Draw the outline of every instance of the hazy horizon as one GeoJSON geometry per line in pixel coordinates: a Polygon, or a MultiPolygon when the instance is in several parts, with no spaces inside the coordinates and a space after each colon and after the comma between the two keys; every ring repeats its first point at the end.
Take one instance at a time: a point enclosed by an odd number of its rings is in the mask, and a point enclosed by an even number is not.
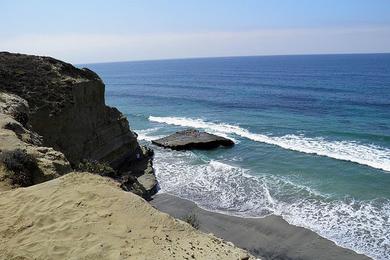
{"type": "Polygon", "coordinates": [[[3,12],[0,18],[0,50],[5,51],[51,56],[76,64],[88,63],[215,57],[289,55],[369,53],[390,53],[390,1],[382,0],[367,1],[361,0],[322,0],[316,1],[302,0],[298,2],[293,0],[256,1],[250,0],[240,2],[228,0],[204,1],[157,0],[152,2],[136,0],[126,2],[118,0],[108,2],[100,0],[78,2],[74,0],[61,3],[44,0],[38,2],[2,0],[0,6],[3,12]]]}
{"type": "Polygon", "coordinates": [[[321,56],[344,55],[390,55],[390,52],[369,52],[355,53],[351,53],[345,52],[347,53],[317,53],[295,54],[280,54],[258,55],[248,55],[244,56],[240,55],[234,56],[216,56],[192,57],[172,58],[150,59],[128,60],[120,60],[108,61],[100,62],[100,61],[84,63],[73,63],[76,65],[85,65],[89,64],[93,65],[94,64],[117,63],[136,62],[169,61],[181,60],[202,59],[221,59],[235,58],[258,57],[279,57],[287,56],[285,57],[292,56],[321,56]]]}

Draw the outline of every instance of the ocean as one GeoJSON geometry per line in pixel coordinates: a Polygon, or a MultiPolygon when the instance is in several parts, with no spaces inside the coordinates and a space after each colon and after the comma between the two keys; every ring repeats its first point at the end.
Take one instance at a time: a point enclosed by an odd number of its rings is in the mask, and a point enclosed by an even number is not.
{"type": "Polygon", "coordinates": [[[161,191],[194,201],[204,209],[245,217],[261,217],[271,214],[279,215],[292,224],[308,228],[344,247],[349,248],[377,259],[390,259],[390,54],[368,54],[364,55],[319,55],[210,58],[89,64],[82,65],[96,71],[106,84],[106,104],[116,107],[126,115],[132,128],[142,142],[152,146],[150,141],[186,128],[202,129],[231,139],[236,143],[232,149],[222,148],[209,151],[173,151],[153,146],[155,153],[154,164],[161,191]]]}

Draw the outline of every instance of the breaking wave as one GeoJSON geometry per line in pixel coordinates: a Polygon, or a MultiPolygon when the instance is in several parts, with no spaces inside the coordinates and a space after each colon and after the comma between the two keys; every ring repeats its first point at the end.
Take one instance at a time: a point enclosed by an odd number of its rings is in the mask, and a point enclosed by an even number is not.
{"type": "Polygon", "coordinates": [[[200,128],[208,130],[225,135],[229,135],[233,134],[242,137],[258,142],[274,145],[286,149],[310,154],[314,154],[340,160],[349,161],[387,171],[390,171],[390,149],[373,145],[366,145],[355,142],[341,141],[328,141],[321,137],[312,138],[301,135],[297,135],[291,134],[283,136],[269,136],[262,134],[253,133],[239,126],[222,123],[207,122],[201,119],[194,119],[182,117],[160,117],[150,116],[149,121],[187,127],[200,128]]]}
{"type": "Polygon", "coordinates": [[[151,133],[156,131],[160,129],[158,128],[152,128],[148,129],[140,130],[135,130],[138,136],[137,137],[138,140],[150,141],[157,139],[164,137],[159,135],[155,136],[150,135],[151,133]]]}
{"type": "Polygon", "coordinates": [[[334,200],[307,187],[296,184],[283,178],[266,174],[258,176],[252,176],[249,170],[234,166],[216,160],[206,161],[191,152],[163,151],[156,147],[154,165],[162,192],[167,192],[180,197],[192,200],[205,209],[228,214],[249,217],[257,217],[272,214],[280,215],[291,224],[306,227],[344,247],[350,248],[358,252],[363,253],[377,259],[385,259],[390,253],[390,226],[388,217],[390,213],[390,201],[386,199],[378,200],[356,201],[349,198],[334,200]]]}

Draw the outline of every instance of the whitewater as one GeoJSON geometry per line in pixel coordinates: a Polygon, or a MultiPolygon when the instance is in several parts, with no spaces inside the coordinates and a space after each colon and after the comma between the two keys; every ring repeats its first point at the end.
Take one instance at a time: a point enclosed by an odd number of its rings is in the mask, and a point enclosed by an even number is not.
{"type": "Polygon", "coordinates": [[[373,145],[358,144],[358,142],[336,141],[328,141],[321,137],[311,138],[300,135],[290,134],[282,136],[269,136],[261,134],[253,133],[239,126],[223,123],[208,122],[198,118],[195,119],[183,117],[163,117],[149,116],[149,121],[186,127],[199,128],[211,131],[215,133],[224,135],[229,134],[234,134],[254,141],[277,146],[286,149],[309,154],[314,154],[340,160],[348,161],[372,167],[390,172],[390,149],[373,145]]]}
{"type": "MultiPolygon", "coordinates": [[[[166,192],[193,201],[202,208],[216,212],[243,217],[262,217],[272,214],[279,215],[291,224],[310,229],[341,246],[346,247],[378,259],[386,259],[390,251],[387,247],[390,243],[390,225],[386,216],[390,214],[390,200],[375,200],[357,201],[351,198],[331,200],[328,195],[293,182],[283,177],[251,172],[251,170],[229,164],[223,161],[209,160],[190,151],[174,151],[155,147],[154,167],[160,184],[161,192],[166,192]]],[[[162,135],[154,135],[160,128],[149,129],[136,131],[140,140],[149,141],[157,139],[162,135]]]]}

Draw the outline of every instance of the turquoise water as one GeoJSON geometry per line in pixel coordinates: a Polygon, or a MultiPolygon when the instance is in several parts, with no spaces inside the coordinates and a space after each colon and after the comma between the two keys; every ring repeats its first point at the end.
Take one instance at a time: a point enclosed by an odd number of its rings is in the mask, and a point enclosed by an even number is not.
{"type": "Polygon", "coordinates": [[[308,228],[344,246],[378,259],[390,259],[390,54],[372,55],[324,55],[220,58],[112,63],[84,65],[100,74],[106,85],[106,103],[117,107],[127,116],[131,126],[139,135],[139,139],[146,143],[177,130],[192,127],[201,129],[234,139],[235,148],[207,151],[177,152],[153,147],[156,151],[155,166],[162,192],[168,192],[194,201],[203,208],[235,215],[258,217],[273,213],[282,216],[290,223],[308,228]]]}

